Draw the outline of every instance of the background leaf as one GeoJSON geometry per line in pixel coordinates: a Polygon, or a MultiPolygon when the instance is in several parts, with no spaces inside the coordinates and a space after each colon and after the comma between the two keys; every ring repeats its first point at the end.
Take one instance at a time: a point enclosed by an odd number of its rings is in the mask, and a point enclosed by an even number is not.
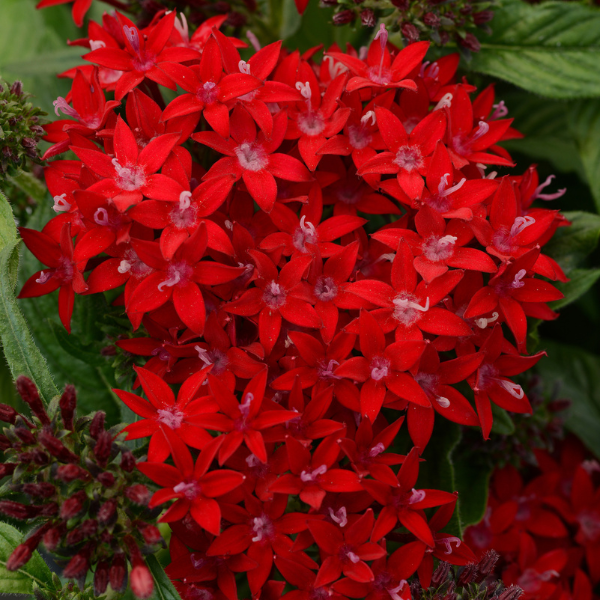
{"type": "Polygon", "coordinates": [[[578,299],[591,289],[594,284],[600,279],[600,269],[575,269],[569,273],[570,281],[563,283],[559,282],[554,285],[564,294],[564,298],[560,300],[551,303],[550,305],[553,310],[557,310],[570,304],[578,299]]]}
{"type": "Polygon", "coordinates": [[[584,444],[600,459],[600,402],[600,356],[586,352],[576,347],[559,344],[545,340],[544,345],[549,355],[536,366],[536,372],[540,375],[548,393],[556,393],[556,387],[560,397],[568,399],[572,401],[565,426],[581,439],[584,444]]]}
{"type": "Polygon", "coordinates": [[[495,8],[491,35],[480,35],[481,51],[474,54],[470,67],[476,71],[505,80],[536,94],[552,98],[576,98],[600,96],[600,71],[597,64],[600,59],[600,13],[595,8],[581,4],[553,1],[532,5],[520,0],[505,0],[500,7],[495,8]]]}
{"type": "Polygon", "coordinates": [[[52,573],[37,551],[36,551],[26,565],[17,571],[11,572],[5,568],[5,564],[12,552],[21,542],[23,538],[23,534],[13,527],[6,523],[0,522],[0,593],[13,594],[32,594],[32,584],[35,582],[42,586],[52,586],[52,573]]]}
{"type": "Polygon", "coordinates": [[[155,585],[155,595],[160,600],[180,600],[180,596],[162,567],[154,555],[151,555],[146,558],[147,565],[154,579],[155,585]]]}

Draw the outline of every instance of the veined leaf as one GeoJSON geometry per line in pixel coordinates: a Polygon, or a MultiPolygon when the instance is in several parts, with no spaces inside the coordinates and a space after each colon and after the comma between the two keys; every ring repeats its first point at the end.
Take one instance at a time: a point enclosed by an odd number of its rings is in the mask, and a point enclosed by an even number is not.
{"type": "Polygon", "coordinates": [[[153,577],[155,585],[155,591],[156,597],[160,600],[181,600],[177,591],[166,574],[164,570],[154,555],[149,555],[146,559],[147,565],[153,577]]]}
{"type": "Polygon", "coordinates": [[[32,593],[32,587],[34,582],[43,587],[52,585],[52,573],[36,550],[31,559],[21,568],[16,571],[7,571],[5,565],[13,550],[21,543],[23,536],[18,530],[6,523],[0,522],[0,593],[28,595],[32,593]]]}
{"type": "Polygon", "coordinates": [[[471,66],[473,70],[503,79],[525,89],[546,97],[567,99],[600,96],[600,71],[597,64],[600,59],[600,12],[594,8],[581,4],[552,1],[536,5],[531,5],[520,0],[505,0],[499,8],[495,9],[491,35],[480,35],[481,51],[473,55],[471,66]]]}
{"type": "Polygon", "coordinates": [[[46,361],[36,346],[27,324],[16,302],[14,291],[17,278],[19,256],[18,251],[19,243],[17,236],[11,208],[3,194],[0,191],[0,243],[2,244],[0,254],[0,338],[2,342],[3,350],[13,378],[24,375],[32,379],[38,387],[42,398],[48,403],[58,392],[47,365],[46,361]]]}
{"type": "Polygon", "coordinates": [[[575,301],[588,291],[600,278],[600,269],[576,269],[569,273],[570,281],[563,283],[558,283],[554,285],[564,294],[564,298],[555,302],[550,305],[553,310],[557,310],[566,306],[575,301]]]}

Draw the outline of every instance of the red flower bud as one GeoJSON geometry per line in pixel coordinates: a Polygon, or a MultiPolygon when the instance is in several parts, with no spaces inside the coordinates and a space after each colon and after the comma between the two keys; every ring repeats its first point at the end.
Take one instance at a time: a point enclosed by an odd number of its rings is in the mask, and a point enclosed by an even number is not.
{"type": "Polygon", "coordinates": [[[39,515],[40,509],[38,506],[26,505],[9,500],[0,501],[0,511],[10,517],[21,520],[33,518],[39,515]]]}
{"type": "Polygon", "coordinates": [[[46,482],[42,482],[38,483],[32,483],[24,484],[22,487],[22,492],[28,495],[33,496],[44,498],[50,498],[55,494],[56,490],[55,486],[53,484],[46,482]]]}
{"type": "Polygon", "coordinates": [[[5,464],[0,464],[0,479],[8,475],[11,475],[15,470],[17,465],[12,463],[3,463],[5,464]]]}
{"type": "Polygon", "coordinates": [[[109,472],[102,472],[97,476],[97,480],[104,486],[108,488],[112,487],[113,486],[115,482],[115,478],[113,474],[109,472]]]}
{"type": "Polygon", "coordinates": [[[507,588],[498,596],[497,595],[498,600],[517,600],[523,595],[524,591],[519,587],[515,585],[512,585],[507,588]]]}
{"type": "Polygon", "coordinates": [[[14,424],[17,417],[19,413],[15,409],[8,405],[0,403],[0,421],[7,423],[14,424]]]}
{"type": "Polygon", "coordinates": [[[405,23],[401,28],[401,32],[407,43],[410,44],[415,42],[419,40],[420,34],[418,29],[411,23],[405,23]]]}
{"type": "Polygon", "coordinates": [[[43,466],[47,465],[49,462],[49,458],[47,454],[39,448],[35,448],[32,453],[30,461],[35,463],[36,465],[43,466]]]}
{"type": "Polygon", "coordinates": [[[124,591],[127,585],[127,566],[124,553],[120,553],[114,556],[109,572],[109,581],[111,586],[114,591],[119,593],[124,591]]]}
{"type": "Polygon", "coordinates": [[[143,505],[147,505],[152,495],[150,491],[142,484],[137,484],[130,487],[125,490],[125,494],[127,498],[136,504],[143,505]]]}
{"type": "Polygon", "coordinates": [[[26,544],[19,544],[11,554],[6,564],[7,571],[15,571],[21,568],[28,562],[32,555],[32,549],[26,544]]]}
{"type": "Polygon", "coordinates": [[[74,463],[79,461],[79,457],[66,448],[62,442],[52,434],[49,428],[44,428],[38,435],[38,440],[50,454],[62,462],[74,463]]]}
{"type": "Polygon", "coordinates": [[[136,465],[136,461],[133,453],[127,450],[123,450],[122,453],[121,463],[120,465],[123,470],[129,473],[133,471],[136,465]]]}
{"type": "Polygon", "coordinates": [[[87,552],[81,552],[83,553],[76,554],[69,562],[66,566],[63,572],[63,576],[66,578],[73,578],[77,579],[85,574],[89,568],[89,560],[87,552]]]}
{"type": "Polygon", "coordinates": [[[372,9],[363,9],[360,14],[361,24],[366,27],[374,27],[376,23],[375,14],[372,9]]]}
{"type": "Polygon", "coordinates": [[[355,18],[354,12],[350,10],[344,10],[334,15],[332,20],[334,25],[343,25],[351,23],[355,18]]]}
{"type": "Polygon", "coordinates": [[[50,421],[39,395],[37,388],[33,382],[28,378],[24,376],[19,376],[16,381],[17,391],[22,398],[30,407],[33,414],[41,421],[43,425],[49,425],[50,421]]]}
{"type": "Polygon", "coordinates": [[[68,483],[78,479],[86,480],[89,476],[89,473],[78,465],[71,464],[67,465],[63,465],[59,466],[56,473],[56,477],[60,480],[68,483]]]}
{"type": "Polygon", "coordinates": [[[58,515],[58,505],[55,501],[51,503],[42,505],[40,508],[39,516],[44,516],[48,517],[58,515]]]}
{"type": "Polygon", "coordinates": [[[494,550],[488,550],[484,555],[478,565],[478,569],[480,574],[484,576],[484,577],[492,573],[500,557],[498,553],[494,550]]]}
{"type": "Polygon", "coordinates": [[[66,528],[62,526],[57,526],[50,529],[45,533],[43,538],[43,542],[47,550],[51,552],[54,551],[60,542],[63,532],[66,528]]]}
{"type": "Polygon", "coordinates": [[[66,541],[68,545],[73,545],[77,544],[86,539],[94,535],[97,531],[98,526],[98,522],[94,519],[89,519],[84,521],[81,526],[69,532],[67,536],[66,541]]]}
{"type": "Polygon", "coordinates": [[[481,25],[491,21],[494,15],[493,11],[487,10],[486,10],[475,13],[473,16],[474,22],[477,25],[481,25]]]}
{"type": "Polygon", "coordinates": [[[131,589],[134,595],[139,598],[145,600],[151,596],[154,588],[154,584],[152,576],[148,568],[145,564],[139,564],[131,570],[130,581],[131,589]]]}
{"type": "Polygon", "coordinates": [[[107,463],[111,453],[112,445],[112,437],[110,433],[106,431],[101,431],[97,437],[97,441],[94,447],[93,451],[96,458],[100,466],[105,467],[107,463]]]}
{"type": "Polygon", "coordinates": [[[146,525],[141,528],[140,531],[141,534],[147,544],[151,545],[159,543],[162,539],[159,529],[153,525],[146,525]]]}
{"type": "Polygon", "coordinates": [[[4,436],[5,435],[0,435],[0,451],[4,451],[7,450],[12,447],[12,444],[8,437],[4,436]]]}
{"type": "Polygon", "coordinates": [[[464,587],[473,582],[476,578],[478,569],[477,565],[472,563],[465,566],[462,570],[460,574],[457,579],[457,585],[460,587],[464,587]]]}
{"type": "Polygon", "coordinates": [[[481,45],[478,39],[471,33],[467,33],[464,38],[458,38],[459,44],[463,47],[474,52],[479,52],[481,45]]]}
{"type": "Polygon", "coordinates": [[[105,561],[101,561],[97,566],[95,571],[93,584],[94,586],[94,592],[97,597],[104,594],[107,588],[109,580],[109,564],[105,561]]]}
{"type": "Polygon", "coordinates": [[[67,384],[59,402],[59,406],[63,422],[65,429],[73,431],[74,427],[73,419],[76,408],[77,400],[75,387],[67,384]]]}
{"type": "Polygon", "coordinates": [[[117,501],[116,499],[110,499],[102,504],[99,509],[97,515],[98,521],[103,524],[109,523],[112,519],[116,513],[117,501]]]}
{"type": "Polygon", "coordinates": [[[34,434],[26,427],[15,427],[14,432],[21,442],[26,445],[33,445],[36,441],[34,434]]]}
{"type": "Polygon", "coordinates": [[[83,508],[84,504],[86,500],[86,495],[84,491],[79,491],[69,498],[61,505],[60,510],[60,517],[65,520],[71,519],[81,512],[83,508]]]}
{"type": "Polygon", "coordinates": [[[105,419],[105,413],[102,411],[98,411],[93,418],[90,424],[89,430],[90,434],[93,439],[98,439],[100,433],[104,431],[105,419]]]}
{"type": "Polygon", "coordinates": [[[449,575],[450,571],[450,567],[449,563],[441,561],[438,565],[432,576],[431,583],[433,587],[440,587],[447,579],[449,575]]]}

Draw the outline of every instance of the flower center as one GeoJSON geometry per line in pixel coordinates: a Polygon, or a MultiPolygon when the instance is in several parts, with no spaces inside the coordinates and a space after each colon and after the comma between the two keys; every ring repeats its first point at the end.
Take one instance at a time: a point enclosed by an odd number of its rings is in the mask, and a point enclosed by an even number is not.
{"type": "Polygon", "coordinates": [[[240,165],[243,169],[255,172],[263,170],[268,165],[268,157],[263,148],[256,143],[244,142],[234,150],[240,165]]]}
{"type": "Polygon", "coordinates": [[[187,282],[193,273],[193,269],[185,262],[181,261],[179,262],[170,264],[166,272],[167,278],[157,286],[161,293],[165,287],[172,287],[178,284],[187,282]]]}
{"type": "Polygon", "coordinates": [[[330,518],[342,528],[346,526],[348,522],[347,516],[347,512],[346,507],[342,507],[336,512],[330,507],[328,510],[330,518]]]}
{"type": "Polygon", "coordinates": [[[326,465],[322,465],[311,472],[305,470],[301,472],[300,477],[301,481],[305,483],[313,483],[318,481],[320,475],[325,474],[328,470],[326,465]]]}
{"type": "Polygon", "coordinates": [[[442,237],[431,237],[427,239],[422,248],[424,256],[429,260],[433,262],[437,262],[446,260],[451,257],[454,252],[454,248],[457,238],[457,237],[449,235],[442,237]]]}
{"type": "Polygon", "coordinates": [[[355,149],[360,150],[364,149],[370,144],[372,140],[372,135],[362,126],[352,125],[348,127],[348,136],[350,145],[355,149]]]}
{"type": "Polygon", "coordinates": [[[339,362],[334,360],[329,360],[326,365],[324,360],[318,361],[317,369],[317,373],[319,378],[324,379],[340,379],[342,378],[334,374],[335,367],[339,366],[339,362]]]}
{"type": "Polygon", "coordinates": [[[445,554],[451,554],[453,550],[451,543],[455,543],[457,549],[461,545],[461,541],[458,537],[450,536],[452,537],[437,538],[436,541],[445,546],[445,554]]]}
{"type": "Polygon", "coordinates": [[[121,166],[116,158],[112,158],[112,163],[115,169],[117,175],[116,180],[117,183],[120,188],[126,191],[134,191],[145,185],[146,181],[146,176],[142,168],[138,166],[125,167],[121,166]]]}
{"type": "Polygon", "coordinates": [[[203,84],[203,86],[198,89],[196,95],[198,99],[206,104],[212,104],[217,100],[219,92],[219,88],[215,82],[210,81],[203,84]]]}
{"type": "Polygon", "coordinates": [[[398,165],[402,169],[404,169],[409,172],[422,168],[424,164],[420,149],[416,146],[405,145],[399,148],[393,162],[398,165]]]}
{"type": "Polygon", "coordinates": [[[56,213],[70,211],[71,205],[66,199],[66,193],[59,196],[57,195],[53,197],[54,202],[53,209],[56,213]]]}
{"type": "Polygon", "coordinates": [[[152,272],[152,268],[141,261],[136,252],[132,249],[128,249],[125,253],[117,270],[122,274],[129,272],[133,276],[137,278],[142,278],[152,272]]]}
{"type": "Polygon", "coordinates": [[[182,493],[188,499],[192,500],[199,496],[201,492],[201,487],[198,481],[194,481],[192,482],[181,482],[175,486],[174,485],[173,491],[176,493],[182,493]]]}
{"type": "Polygon", "coordinates": [[[272,281],[265,287],[262,298],[265,305],[273,310],[277,309],[284,305],[286,301],[286,293],[283,287],[275,281],[272,281]]]}
{"type": "Polygon", "coordinates": [[[252,538],[252,542],[257,542],[273,538],[275,533],[275,528],[271,520],[268,516],[263,513],[260,517],[253,519],[252,524],[252,529],[255,534],[256,535],[252,538]]]}
{"type": "Polygon", "coordinates": [[[420,320],[424,312],[429,311],[429,298],[426,299],[425,306],[421,306],[418,302],[416,297],[412,294],[402,293],[392,300],[395,307],[393,317],[398,321],[404,325],[411,325],[420,320]]]}
{"type": "Polygon", "coordinates": [[[390,361],[383,357],[374,357],[372,361],[370,366],[371,374],[371,378],[376,381],[380,381],[388,376],[390,367],[390,361]]]}
{"type": "Polygon", "coordinates": [[[340,548],[339,557],[342,563],[346,563],[350,562],[355,564],[361,561],[360,557],[353,552],[354,546],[345,545],[340,548]]]}
{"type": "Polygon", "coordinates": [[[220,375],[225,371],[229,363],[229,359],[227,355],[220,350],[216,348],[209,350],[204,349],[197,345],[193,347],[198,353],[199,358],[207,366],[213,365],[211,372],[212,375],[220,375]]]}
{"type": "Polygon", "coordinates": [[[579,515],[578,518],[581,534],[590,542],[597,542],[600,538],[600,512],[584,512],[579,515]]]}
{"type": "Polygon", "coordinates": [[[338,292],[338,288],[333,278],[329,277],[320,277],[315,284],[314,291],[315,296],[321,301],[326,302],[333,300],[337,296],[338,292]]]}
{"type": "Polygon", "coordinates": [[[298,250],[304,253],[308,251],[306,247],[306,243],[315,244],[318,240],[318,234],[314,225],[306,220],[306,216],[302,216],[300,222],[299,226],[294,233],[292,240],[294,247],[298,250]]]}
{"type": "Polygon", "coordinates": [[[180,411],[177,407],[173,406],[166,409],[157,409],[157,420],[161,423],[167,425],[170,429],[174,430],[180,428],[183,422],[184,418],[184,413],[180,411]]]}
{"type": "Polygon", "coordinates": [[[315,136],[320,134],[325,129],[325,123],[323,117],[317,112],[308,111],[298,115],[297,120],[298,129],[308,136],[315,136]]]}

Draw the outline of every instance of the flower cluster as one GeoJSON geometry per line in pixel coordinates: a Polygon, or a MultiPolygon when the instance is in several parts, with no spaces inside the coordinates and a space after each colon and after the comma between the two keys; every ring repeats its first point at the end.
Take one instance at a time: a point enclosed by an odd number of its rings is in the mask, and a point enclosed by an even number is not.
{"type": "Polygon", "coordinates": [[[525,592],[523,598],[527,600],[544,600],[552,598],[592,599],[593,588],[600,580],[600,467],[576,438],[567,438],[556,453],[552,454],[544,450],[535,451],[539,466],[525,482],[513,466],[508,466],[495,472],[490,489],[487,511],[482,522],[467,529],[465,539],[478,554],[492,547],[501,554],[501,574],[504,582],[520,586],[525,592]]]}
{"type": "Polygon", "coordinates": [[[15,81],[11,86],[4,82],[0,82],[0,179],[4,179],[6,175],[14,175],[21,168],[25,166],[27,159],[40,163],[37,146],[45,132],[41,125],[43,121],[41,117],[46,114],[29,101],[30,95],[23,91],[23,84],[19,81],[15,81]]]}
{"type": "MultiPolygon", "coordinates": [[[[438,45],[444,46],[450,42],[454,42],[464,49],[476,52],[480,50],[480,44],[474,32],[478,29],[488,29],[487,24],[493,19],[493,1],[475,2],[460,0],[443,1],[439,0],[384,0],[374,3],[361,0],[323,0],[324,6],[332,6],[337,8],[332,21],[336,25],[344,25],[352,23],[359,23],[365,27],[373,28],[378,23],[383,22],[394,32],[399,31],[405,43],[409,44],[421,40],[428,40],[438,45]]],[[[297,0],[298,9],[302,8],[302,0],[297,0]]]]}
{"type": "MultiPolygon", "coordinates": [[[[133,566],[129,578],[132,591],[140,598],[149,598],[153,589],[153,580],[141,554],[155,551],[164,543],[156,525],[158,511],[147,508],[152,492],[141,483],[134,456],[122,441],[124,436],[116,437],[119,431],[105,430],[103,412],[96,412],[94,416],[76,418],[76,394],[73,386],[67,386],[63,394],[46,410],[32,381],[22,375],[16,381],[18,393],[31,409],[31,419],[7,405],[0,403],[0,421],[9,424],[0,435],[0,447],[6,461],[0,465],[0,479],[10,475],[9,491],[0,501],[0,513],[35,525],[24,541],[13,551],[5,567],[11,572],[26,564],[41,542],[64,568],[64,577],[78,580],[82,591],[88,570],[94,568],[94,593],[98,596],[105,592],[109,583],[114,591],[124,592],[128,581],[128,561],[133,566]]],[[[53,597],[53,589],[40,590],[41,598],[53,597]]]]}
{"type": "Polygon", "coordinates": [[[382,26],[365,56],[332,48],[317,62],[315,53],[285,52],[277,42],[261,49],[245,62],[237,52],[242,43],[205,24],[190,36],[176,12],[168,12],[142,30],[120,13],[89,25],[87,65],[69,72],[74,87],[55,104],[68,117],[47,128],[51,157],[70,149],[78,158],[51,161],[45,173],[57,215],[39,232],[21,227],[22,240],[47,268],[29,277],[20,297],[37,296],[59,290],[60,319],[68,329],[75,295],[121,290],[115,301],[129,317],[134,334],[116,343],[123,351],[148,359],[135,373],[146,397],[116,389],[120,399],[142,419],[125,428],[129,439],[149,438],[148,461],[137,467],[161,488],[150,501],[152,508],[175,500],[161,518],[173,527],[171,575],[185,598],[236,598],[236,573],[246,574],[252,596],[279,597],[273,570],[296,588],[296,598],[346,597],[359,584],[366,597],[398,599],[409,592],[404,580],[418,570],[425,588],[437,557],[461,566],[475,560],[469,548],[442,530],[452,517],[456,494],[417,487],[419,456],[431,438],[435,417],[478,428],[488,439],[492,423],[491,402],[517,413],[531,412],[529,401],[513,377],[534,365],[544,354],[526,355],[527,316],[550,320],[557,316],[546,303],[562,296],[546,279],[565,281],[561,268],[541,248],[565,221],[556,211],[531,205],[536,199],[549,200],[563,193],[545,194],[533,167],[523,175],[498,177],[489,167],[511,167],[510,155],[497,143],[518,135],[490,87],[474,98],[471,84],[454,82],[458,56],[423,63],[429,44],[419,41],[399,52],[382,26]],[[405,419],[414,447],[405,457],[394,452],[393,444],[405,419]],[[385,224],[368,236],[366,216],[385,224]]]}

